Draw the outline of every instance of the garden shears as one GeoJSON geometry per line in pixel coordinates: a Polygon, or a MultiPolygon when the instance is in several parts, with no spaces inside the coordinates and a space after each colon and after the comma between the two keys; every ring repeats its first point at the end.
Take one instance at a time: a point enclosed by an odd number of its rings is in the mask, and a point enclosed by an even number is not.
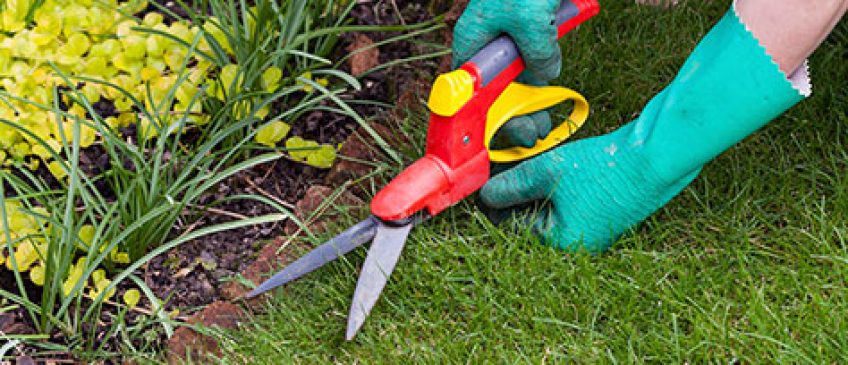
{"type": "MultiPolygon", "coordinates": [[[[572,90],[560,87],[534,87],[512,82],[526,68],[516,45],[508,36],[504,35],[491,42],[457,70],[437,76],[427,104],[431,110],[425,156],[411,165],[374,196],[371,205],[371,216],[311,251],[248,293],[246,298],[251,298],[297,279],[337,259],[367,242],[372,242],[358,280],[349,314],[346,339],[351,341],[373,308],[396,265],[411,229],[426,219],[436,215],[480,189],[490,178],[490,162],[512,162],[529,158],[558,145],[581,126],[589,115],[589,105],[585,98],[572,90]],[[495,150],[490,148],[490,142],[498,130],[510,119],[549,108],[567,100],[574,102],[572,112],[567,121],[554,128],[548,136],[531,148],[517,147],[495,150]]],[[[594,0],[564,0],[556,13],[559,38],[599,12],[599,4],[594,0]]]]}

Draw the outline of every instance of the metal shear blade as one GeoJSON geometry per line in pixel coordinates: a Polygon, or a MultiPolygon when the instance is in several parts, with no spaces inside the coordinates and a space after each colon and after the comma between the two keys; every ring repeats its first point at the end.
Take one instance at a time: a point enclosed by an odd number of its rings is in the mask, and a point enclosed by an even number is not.
{"type": "Polygon", "coordinates": [[[249,299],[295,280],[337,259],[365,243],[373,240],[356,287],[349,315],[346,339],[351,340],[361,327],[379,297],[398,261],[411,229],[426,218],[418,215],[399,225],[388,225],[375,217],[371,216],[318,247],[270,278],[245,296],[249,299]]]}
{"type": "Polygon", "coordinates": [[[363,267],[354,295],[348,319],[348,325],[346,335],[346,340],[350,341],[359,330],[378,299],[397,263],[413,224],[411,223],[396,227],[387,226],[381,222],[363,267]]]}
{"type": "Polygon", "coordinates": [[[379,220],[372,216],[357,224],[316,248],[281,271],[262,283],[245,296],[250,299],[266,292],[295,280],[335,260],[356,248],[372,240],[376,236],[379,220]]]}

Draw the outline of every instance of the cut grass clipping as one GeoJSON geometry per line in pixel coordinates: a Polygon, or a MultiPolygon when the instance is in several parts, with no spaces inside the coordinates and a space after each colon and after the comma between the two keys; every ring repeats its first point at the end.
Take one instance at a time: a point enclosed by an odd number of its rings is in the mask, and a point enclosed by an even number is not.
{"type": "MultiPolygon", "coordinates": [[[[810,61],[815,85],[814,96],[708,165],[699,179],[670,204],[616,244],[609,253],[597,256],[570,255],[541,246],[523,226],[493,228],[471,204],[463,204],[415,228],[387,288],[354,342],[344,343],[343,335],[353,290],[365,253],[365,248],[280,290],[270,302],[270,313],[245,322],[241,331],[220,336],[229,363],[396,363],[406,361],[425,363],[643,363],[846,363],[848,351],[848,186],[848,144],[846,140],[848,72],[848,24],[842,23],[810,61]]],[[[631,120],[646,102],[670,81],[700,37],[718,20],[731,2],[688,1],[668,11],[621,2],[605,2],[601,14],[564,38],[564,71],[557,83],[582,92],[593,106],[593,114],[578,138],[605,133],[631,120]]],[[[423,141],[426,123],[419,118],[410,122],[414,140],[423,141]]]]}

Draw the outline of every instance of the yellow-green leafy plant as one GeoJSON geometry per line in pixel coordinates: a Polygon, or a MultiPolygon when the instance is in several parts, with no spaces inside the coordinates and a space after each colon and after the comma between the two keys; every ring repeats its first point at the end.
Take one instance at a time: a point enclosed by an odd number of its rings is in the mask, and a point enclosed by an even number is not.
{"type": "MultiPolygon", "coordinates": [[[[118,115],[107,118],[107,122],[113,129],[148,120],[137,116],[138,110],[130,98],[143,101],[146,108],[164,113],[192,113],[199,122],[204,118],[198,102],[189,109],[188,102],[197,91],[211,65],[204,57],[194,56],[190,76],[183,81],[176,100],[165,105],[166,94],[174,83],[189,50],[183,43],[191,41],[199,32],[199,28],[183,21],[165,25],[161,14],[150,12],[140,20],[131,16],[147,6],[147,1],[118,2],[97,0],[46,0],[37,2],[22,0],[4,0],[6,4],[0,15],[0,89],[16,98],[5,98],[0,105],[0,118],[16,121],[48,143],[40,146],[33,138],[7,126],[0,127],[0,148],[4,164],[9,165],[12,161],[41,160],[50,166],[50,171],[59,179],[65,175],[51,160],[51,153],[60,151],[60,131],[69,139],[71,122],[65,118],[59,120],[44,107],[60,101],[69,114],[83,118],[87,117],[84,106],[67,99],[55,100],[51,90],[55,86],[70,87],[55,71],[60,71],[72,78],[81,77],[109,80],[129,94],[92,82],[80,82],[81,90],[92,104],[104,99],[114,105],[118,115]],[[138,30],[143,27],[170,34],[174,38],[138,30]]],[[[97,142],[98,134],[89,125],[82,125],[79,137],[81,147],[88,147],[97,142]]]]}
{"type": "MultiPolygon", "coordinates": [[[[117,133],[116,128],[151,118],[138,118],[139,107],[132,100],[142,100],[145,108],[156,111],[166,110],[170,113],[189,113],[188,102],[196,94],[205,71],[211,66],[198,56],[193,61],[197,64],[183,81],[175,102],[163,103],[189,55],[189,49],[175,40],[162,35],[139,32],[135,29],[143,26],[175,34],[181,40],[197,39],[198,30],[182,22],[165,25],[161,14],[149,13],[141,20],[129,16],[148,6],[146,1],[49,0],[45,1],[5,0],[0,15],[0,89],[3,97],[0,106],[0,118],[9,122],[0,124],[0,164],[35,170],[42,162],[56,178],[64,180],[69,175],[64,148],[71,144],[84,148],[92,146],[103,134],[117,133]],[[100,130],[92,124],[92,118],[98,111],[85,107],[102,100],[111,102],[119,114],[103,120],[109,128],[100,130]],[[61,88],[75,88],[84,96],[85,104],[67,94],[56,93],[61,88]],[[85,77],[113,81],[117,89],[98,82],[72,81],[68,78],[85,77]],[[64,113],[53,112],[51,106],[63,104],[64,113]]],[[[74,298],[75,289],[91,299],[99,296],[108,299],[114,291],[103,291],[111,282],[105,270],[97,268],[90,280],[82,276],[86,268],[101,266],[114,270],[118,265],[130,263],[129,253],[114,246],[99,265],[88,265],[83,254],[94,246],[95,252],[102,251],[110,242],[93,239],[93,226],[85,225],[77,232],[56,232],[46,220],[36,224],[37,216],[48,216],[43,207],[37,208],[31,216],[24,215],[19,201],[7,199],[5,209],[11,213],[9,225],[2,225],[7,237],[1,241],[5,247],[0,256],[6,269],[28,274],[29,280],[36,285],[45,287],[45,281],[61,278],[61,297],[74,298]],[[76,263],[64,268],[56,266],[47,253],[56,249],[57,236],[76,235],[75,249],[58,248],[70,259],[77,258],[76,263]]],[[[49,323],[41,321],[44,328],[49,327],[49,323]]]]}
{"type": "MultiPolygon", "coordinates": [[[[228,17],[235,2],[209,2],[213,15],[209,17],[203,17],[210,53],[223,57],[217,60],[224,64],[217,73],[211,74],[207,95],[220,103],[235,99],[234,117],[239,119],[247,117],[263,120],[257,127],[255,140],[258,144],[273,148],[286,138],[291,128],[281,115],[269,116],[269,104],[260,102],[263,95],[275,95],[274,100],[282,100],[283,105],[296,101],[301,105],[312,105],[308,100],[320,100],[337,98],[338,90],[331,91],[326,88],[330,86],[329,76],[335,76],[358,88],[356,80],[329,67],[332,63],[318,54],[312,54],[308,57],[291,57],[305,55],[304,47],[316,42],[316,49],[328,49],[325,44],[331,37],[326,34],[310,37],[308,33],[293,38],[289,31],[311,26],[308,19],[299,25],[299,19],[292,19],[286,24],[280,24],[274,14],[281,12],[294,14],[318,10],[325,14],[348,11],[353,3],[346,3],[343,8],[337,3],[313,4],[303,1],[285,2],[279,5],[269,1],[260,1],[248,8],[244,17],[228,17]],[[296,61],[295,67],[291,66],[289,60],[296,61]],[[337,9],[321,9],[322,5],[337,9]],[[316,86],[322,89],[319,93],[316,86]]],[[[334,146],[323,145],[320,158],[291,158],[318,167],[329,167],[335,159],[335,150],[331,157],[325,150],[334,146]]],[[[284,113],[288,120],[296,119],[308,109],[295,108],[284,113]]],[[[300,154],[319,153],[318,149],[301,149],[300,154]]],[[[344,114],[351,114],[353,110],[334,110],[344,114]]]]}
{"type": "MultiPolygon", "coordinates": [[[[239,109],[234,115],[239,118],[246,116],[261,119],[265,122],[256,126],[265,132],[255,140],[262,146],[279,146],[284,139],[298,136],[284,136],[272,144],[271,139],[279,138],[280,124],[269,124],[276,121],[295,122],[305,113],[316,109],[348,116],[355,120],[386,154],[398,163],[401,157],[348,104],[352,100],[342,97],[347,89],[360,87],[356,78],[337,69],[346,57],[334,63],[327,58],[340,42],[340,34],[347,32],[390,31],[408,31],[410,33],[384,40],[380,45],[413,37],[444,27],[439,21],[393,27],[355,26],[346,25],[347,15],[357,2],[346,0],[308,1],[304,0],[282,1],[258,0],[250,7],[240,0],[196,0],[195,8],[210,9],[211,17],[188,10],[190,18],[204,22],[206,41],[210,49],[207,53],[222,70],[220,74],[209,73],[212,78],[219,74],[218,83],[208,89],[215,100],[232,99],[233,92],[240,89],[243,93],[237,98],[239,109]],[[288,108],[277,115],[267,115],[269,104],[259,101],[257,96],[270,93],[274,95],[273,100],[288,108]],[[241,16],[232,16],[245,8],[241,16]],[[272,130],[263,130],[266,125],[271,125],[272,130]]],[[[318,148],[299,146],[300,158],[292,157],[296,160],[322,167],[330,165],[336,156],[328,151],[336,146],[319,144],[318,148]],[[316,154],[313,158],[301,157],[308,154],[316,154]]],[[[446,50],[419,55],[417,59],[439,57],[450,52],[446,50]]],[[[386,67],[409,60],[398,60],[381,66],[386,67]]]]}
{"type": "MultiPolygon", "coordinates": [[[[78,142],[79,146],[85,148],[130,124],[136,123],[141,137],[148,138],[158,136],[161,130],[175,131],[170,125],[182,116],[193,125],[207,123],[211,116],[204,112],[201,91],[208,83],[207,94],[225,103],[234,99],[233,117],[242,118],[259,97],[241,98],[243,73],[235,63],[217,67],[205,53],[213,50],[209,40],[229,58],[232,50],[220,29],[208,20],[198,21],[202,26],[195,26],[189,21],[179,21],[166,25],[161,14],[152,11],[139,20],[128,16],[147,6],[146,2],[107,2],[84,0],[47,0],[34,9],[35,2],[6,0],[1,17],[0,34],[0,87],[7,96],[0,105],[0,118],[15,122],[18,126],[0,124],[0,163],[35,169],[43,162],[56,178],[65,179],[69,174],[61,161],[63,144],[78,142]],[[87,110],[86,106],[102,100],[111,102],[119,114],[102,120],[112,129],[99,129],[91,123],[98,110],[87,110]],[[72,87],[79,90],[80,98],[52,92],[56,87],[72,87]],[[49,106],[61,102],[66,113],[54,113],[49,106]],[[73,119],[84,119],[76,124],[73,119]],[[72,134],[74,126],[80,129],[72,134]],[[207,37],[199,35],[208,31],[207,37]]],[[[36,249],[46,241],[43,237],[18,243],[7,261],[8,268],[12,256],[21,256],[19,269],[24,272],[36,265],[30,276],[38,284],[44,276],[43,260],[36,260],[36,249]]],[[[281,86],[282,69],[270,66],[262,74],[262,91],[266,94],[275,93],[281,86]]],[[[287,134],[288,126],[280,120],[269,122],[275,128],[262,130],[275,132],[273,145],[287,134]]],[[[128,263],[130,254],[136,260],[145,250],[134,250],[130,246],[129,251],[116,253],[123,263],[128,263]]],[[[146,237],[156,242],[162,239],[169,229],[164,226],[146,237]]],[[[268,113],[267,105],[253,113],[257,119],[264,119],[268,113]]],[[[330,165],[325,152],[320,165],[330,165]]],[[[320,160],[312,158],[302,160],[308,163],[320,160]]],[[[259,133],[259,141],[268,133],[259,133]]]]}
{"type": "MultiPolygon", "coordinates": [[[[88,176],[80,167],[80,138],[62,139],[62,149],[65,158],[56,160],[67,175],[66,189],[53,189],[41,177],[25,169],[0,169],[0,195],[5,203],[0,206],[0,252],[1,270],[11,270],[17,292],[0,290],[0,295],[26,309],[37,331],[49,337],[58,332],[69,341],[67,350],[84,358],[105,356],[97,349],[96,333],[83,330],[87,323],[97,323],[104,306],[120,308],[108,311],[120,319],[115,328],[133,328],[123,340],[131,344],[130,332],[137,334],[150,329],[150,320],[123,324],[123,315],[129,308],[137,306],[143,292],[152,314],[168,336],[173,332],[173,324],[162,303],[136,274],[138,269],[152,258],[185,242],[219,231],[278,221],[292,216],[280,206],[280,213],[229,222],[169,236],[179,217],[190,217],[184,211],[207,190],[233,174],[280,157],[279,153],[267,153],[239,162],[233,162],[234,151],[214,148],[233,130],[246,128],[250,122],[237,121],[226,131],[213,131],[208,141],[197,146],[198,154],[180,148],[180,134],[190,122],[186,116],[175,119],[173,133],[165,133],[151,144],[132,145],[114,133],[104,119],[95,115],[91,124],[56,108],[54,113],[73,120],[70,135],[77,137],[85,124],[102,136],[102,144],[113,164],[121,163],[103,176],[88,176]],[[127,290],[116,304],[114,299],[119,285],[127,280],[142,291],[127,290]],[[105,197],[97,183],[105,180],[113,188],[115,197],[105,197]],[[32,284],[41,289],[38,295],[32,296],[32,284]]],[[[86,105],[86,112],[94,112],[81,90],[75,89],[60,91],[53,92],[86,105]]],[[[0,124],[12,127],[44,146],[46,142],[13,121],[0,119],[0,124]]],[[[51,345],[34,341],[34,346],[51,345]]]]}
{"type": "MultiPolygon", "coordinates": [[[[136,122],[143,137],[154,137],[174,119],[166,117],[153,118],[136,115],[138,111],[131,99],[142,100],[145,108],[160,116],[190,115],[193,123],[202,124],[209,120],[208,108],[204,111],[202,102],[191,103],[203,84],[208,84],[207,93],[224,102],[245,90],[243,73],[238,64],[230,63],[218,68],[208,53],[213,51],[212,41],[216,50],[223,52],[222,60],[232,58],[233,49],[213,17],[196,26],[188,21],[178,21],[166,26],[160,13],[149,12],[141,20],[126,16],[146,7],[146,2],[111,2],[72,0],[46,0],[33,13],[33,21],[27,26],[24,17],[32,4],[17,0],[3,11],[4,33],[0,37],[0,86],[11,95],[44,105],[50,105],[53,101],[49,89],[54,86],[67,86],[53,71],[54,66],[71,77],[81,76],[111,81],[128,95],[98,83],[84,82],[81,89],[91,103],[108,100],[119,114],[108,118],[107,123],[115,129],[136,122]],[[168,94],[188,54],[187,46],[202,29],[209,33],[201,39],[191,59],[192,66],[171,99],[168,94]]],[[[21,101],[10,100],[0,104],[0,117],[17,121],[49,143],[48,147],[37,146],[31,139],[10,128],[0,128],[0,146],[6,158],[19,161],[30,159],[30,167],[38,167],[38,159],[53,167],[49,169],[58,179],[65,176],[50,159],[49,149],[59,151],[59,128],[68,136],[69,120],[52,121],[50,113],[37,106],[21,101]]],[[[274,94],[281,86],[282,70],[274,66],[266,67],[261,78],[262,88],[256,91],[274,94]]],[[[245,117],[258,99],[253,97],[239,99],[238,108],[233,108],[235,118],[245,117]]],[[[93,128],[83,125],[80,137],[81,147],[89,147],[98,140],[93,128]]],[[[85,118],[84,106],[62,99],[69,113],[85,118]]],[[[267,104],[254,113],[258,119],[266,118],[269,110],[267,104]]],[[[315,90],[312,86],[298,82],[307,93],[315,90]]],[[[255,7],[247,10],[251,20],[257,11],[255,7]]],[[[325,87],[328,82],[325,77],[317,80],[325,87]]]]}
{"type": "MultiPolygon", "coordinates": [[[[0,247],[4,247],[0,255],[3,259],[5,267],[9,270],[15,270],[19,272],[29,272],[29,279],[38,286],[44,286],[48,238],[41,232],[48,229],[45,225],[50,225],[43,217],[50,216],[44,207],[34,207],[30,213],[26,211],[19,200],[7,199],[3,202],[7,218],[5,221],[0,221],[0,225],[8,235],[0,236],[0,247]]],[[[77,233],[77,247],[80,252],[86,252],[92,244],[99,244],[97,251],[102,252],[107,242],[94,242],[94,227],[90,225],[83,225],[77,233]]],[[[69,272],[63,283],[64,294],[68,295],[79,280],[85,265],[85,259],[81,257],[69,272]]],[[[113,264],[126,264],[130,263],[128,254],[113,248],[105,260],[113,264]]],[[[100,287],[109,283],[104,270],[98,270],[98,277],[91,282],[92,286],[86,286],[94,293],[100,287]]]]}

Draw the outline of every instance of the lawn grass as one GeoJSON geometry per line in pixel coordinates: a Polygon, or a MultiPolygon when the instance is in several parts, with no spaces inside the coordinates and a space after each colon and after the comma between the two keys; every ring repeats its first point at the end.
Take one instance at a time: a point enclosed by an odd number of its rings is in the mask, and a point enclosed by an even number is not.
{"type": "MultiPolygon", "coordinates": [[[[469,203],[462,203],[414,230],[401,261],[379,303],[354,342],[343,342],[347,313],[365,250],[360,250],[279,292],[268,315],[254,318],[239,331],[221,335],[227,363],[543,363],[578,362],[733,363],[843,363],[848,361],[848,257],[848,146],[845,142],[848,107],[848,25],[845,21],[811,60],[814,96],[708,165],[701,177],[662,210],[617,243],[610,252],[599,256],[569,255],[542,246],[523,228],[494,227],[469,203]]],[[[631,120],[644,104],[670,80],[698,40],[726,10],[730,1],[690,1],[671,11],[604,1],[602,13],[564,40],[565,66],[559,83],[581,91],[591,102],[593,113],[580,137],[601,134],[631,120]]],[[[424,128],[425,122],[414,118],[416,128],[424,128]]],[[[423,131],[414,135],[423,142],[423,131]]]]}

